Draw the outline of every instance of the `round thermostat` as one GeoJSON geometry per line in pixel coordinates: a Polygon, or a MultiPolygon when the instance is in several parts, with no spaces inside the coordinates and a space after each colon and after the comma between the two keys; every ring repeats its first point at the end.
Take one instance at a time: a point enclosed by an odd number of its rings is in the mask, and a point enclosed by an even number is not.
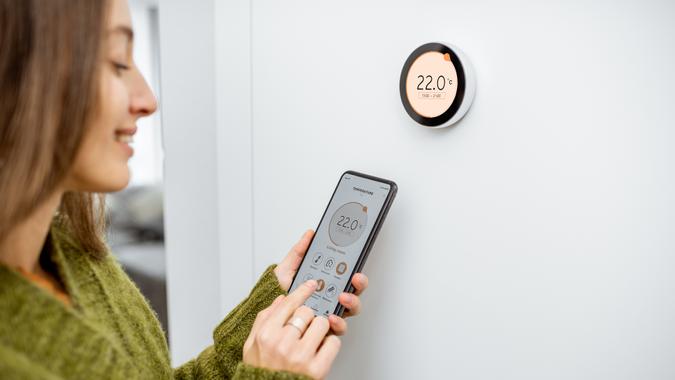
{"type": "Polygon", "coordinates": [[[412,52],[406,61],[401,72],[399,87],[401,100],[406,111],[411,118],[423,126],[433,128],[440,128],[449,126],[460,120],[470,108],[475,92],[475,79],[471,63],[461,50],[451,45],[439,43],[428,43],[419,47],[412,52]]]}

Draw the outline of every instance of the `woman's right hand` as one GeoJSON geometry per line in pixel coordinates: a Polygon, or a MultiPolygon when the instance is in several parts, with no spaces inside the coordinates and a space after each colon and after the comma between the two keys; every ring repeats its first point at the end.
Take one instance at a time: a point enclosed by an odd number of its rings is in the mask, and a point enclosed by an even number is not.
{"type": "Polygon", "coordinates": [[[329,322],[324,316],[315,317],[313,310],[303,304],[315,290],[318,283],[314,280],[309,280],[287,296],[280,296],[267,308],[261,311],[257,316],[249,336],[244,345],[243,354],[243,361],[248,365],[303,374],[316,379],[322,379],[326,377],[339,350],[341,343],[339,338],[334,335],[325,336],[329,330],[329,322]]]}

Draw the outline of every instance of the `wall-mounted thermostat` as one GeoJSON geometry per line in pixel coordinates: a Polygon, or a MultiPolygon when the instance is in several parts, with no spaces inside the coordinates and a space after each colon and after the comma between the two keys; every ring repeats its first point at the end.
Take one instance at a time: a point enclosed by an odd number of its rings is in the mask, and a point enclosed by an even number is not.
{"type": "Polygon", "coordinates": [[[419,47],[412,52],[406,61],[401,72],[399,87],[401,100],[406,111],[414,121],[426,127],[439,128],[450,126],[460,120],[466,113],[470,107],[475,93],[475,79],[472,66],[467,57],[457,48],[451,45],[439,43],[428,43],[419,47]]]}

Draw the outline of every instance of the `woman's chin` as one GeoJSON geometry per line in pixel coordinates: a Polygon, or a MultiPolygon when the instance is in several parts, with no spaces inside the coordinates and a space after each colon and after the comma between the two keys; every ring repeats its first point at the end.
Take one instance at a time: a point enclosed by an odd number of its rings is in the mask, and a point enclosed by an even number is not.
{"type": "Polygon", "coordinates": [[[117,185],[112,186],[112,187],[105,191],[98,191],[101,193],[111,193],[118,192],[123,190],[128,186],[129,182],[129,180],[126,181],[117,185]]]}
{"type": "Polygon", "coordinates": [[[72,186],[68,186],[68,190],[72,191],[98,193],[111,193],[120,191],[126,188],[130,181],[130,172],[127,166],[118,170],[110,171],[100,171],[108,173],[105,176],[99,175],[77,175],[77,178],[71,182],[72,186]]]}
{"type": "Polygon", "coordinates": [[[121,191],[127,187],[130,181],[130,174],[128,169],[124,175],[120,175],[115,178],[111,178],[106,182],[108,182],[105,190],[97,191],[102,193],[115,192],[121,191]]]}

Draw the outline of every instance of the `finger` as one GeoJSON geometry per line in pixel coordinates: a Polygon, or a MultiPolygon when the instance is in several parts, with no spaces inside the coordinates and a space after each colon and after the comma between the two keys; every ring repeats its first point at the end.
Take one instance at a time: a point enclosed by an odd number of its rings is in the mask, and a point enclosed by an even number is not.
{"type": "Polygon", "coordinates": [[[328,317],[330,328],[334,334],[339,336],[344,335],[347,331],[347,324],[345,320],[337,315],[332,314],[328,317]]]}
{"type": "Polygon", "coordinates": [[[288,323],[284,326],[285,333],[285,337],[294,340],[300,339],[307,329],[311,323],[315,316],[313,310],[304,305],[297,308],[292,317],[287,321],[290,322],[298,318],[302,322],[302,326],[299,328],[292,324],[288,323]]]}
{"type": "Polygon", "coordinates": [[[275,300],[270,305],[267,309],[269,310],[268,315],[268,316],[272,314],[281,304],[285,298],[285,295],[280,295],[275,298],[275,300]]]}
{"type": "Polygon", "coordinates": [[[356,273],[352,278],[352,285],[353,285],[355,289],[354,294],[359,295],[368,287],[368,278],[365,274],[361,273],[356,273]]]}
{"type": "Polygon", "coordinates": [[[298,308],[309,298],[316,289],[318,285],[316,280],[309,280],[299,286],[281,302],[270,316],[268,320],[270,322],[281,328],[285,325],[289,318],[295,311],[298,308]]]}
{"type": "Polygon", "coordinates": [[[338,298],[339,303],[343,305],[346,309],[344,315],[347,316],[353,316],[359,314],[361,310],[361,303],[360,298],[354,294],[343,292],[338,298]]]}
{"type": "Polygon", "coordinates": [[[317,373],[319,378],[324,378],[327,374],[340,349],[341,345],[341,339],[334,335],[328,335],[324,340],[322,345],[314,359],[317,366],[317,368],[321,368],[321,373],[317,373]]]}
{"type": "Polygon", "coordinates": [[[329,330],[330,326],[328,320],[322,316],[315,317],[303,336],[300,343],[303,351],[311,355],[311,356],[315,355],[319,347],[329,330]]]}

